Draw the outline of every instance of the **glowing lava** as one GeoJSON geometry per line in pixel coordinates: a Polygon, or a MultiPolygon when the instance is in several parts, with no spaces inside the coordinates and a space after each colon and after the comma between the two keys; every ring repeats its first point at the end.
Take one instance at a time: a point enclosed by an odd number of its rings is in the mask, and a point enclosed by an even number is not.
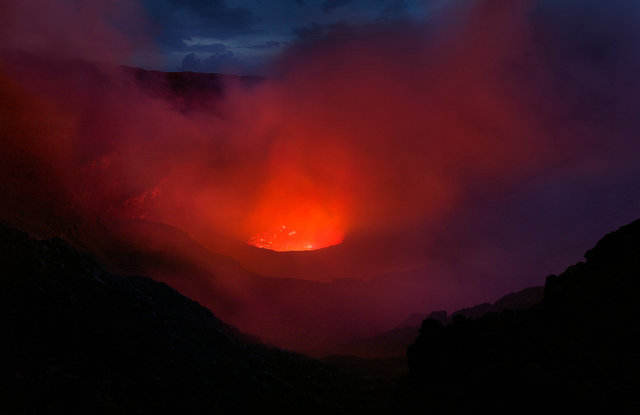
{"type": "Polygon", "coordinates": [[[281,225],[273,229],[254,235],[246,243],[257,247],[281,252],[286,251],[306,251],[319,249],[338,244],[342,242],[343,236],[337,232],[325,231],[317,232],[313,232],[297,229],[285,225],[281,225]]]}

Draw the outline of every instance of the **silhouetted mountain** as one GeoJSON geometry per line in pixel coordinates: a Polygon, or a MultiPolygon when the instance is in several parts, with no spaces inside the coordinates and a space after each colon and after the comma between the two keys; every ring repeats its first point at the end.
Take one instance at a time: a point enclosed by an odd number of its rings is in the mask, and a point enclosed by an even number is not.
{"type": "MultiPolygon", "coordinates": [[[[493,303],[485,303],[471,307],[460,309],[447,318],[447,323],[452,323],[457,316],[462,316],[466,318],[479,318],[488,313],[499,313],[505,310],[520,310],[527,309],[541,302],[543,298],[544,287],[530,287],[517,292],[510,293],[493,303]]],[[[438,318],[437,320],[442,323],[438,318]]]]}
{"type": "Polygon", "coordinates": [[[459,413],[491,411],[500,413],[527,412],[580,413],[584,412],[633,413],[640,411],[640,400],[638,396],[640,361],[639,342],[640,336],[638,291],[640,282],[640,219],[604,237],[586,256],[586,261],[570,267],[559,276],[552,275],[547,278],[543,302],[527,310],[489,313],[477,319],[455,316],[453,324],[445,326],[434,320],[424,320],[418,338],[408,351],[410,375],[406,378],[397,402],[408,413],[459,413]]]}
{"type": "Polygon", "coordinates": [[[498,313],[504,310],[521,310],[530,308],[542,301],[544,289],[543,287],[531,287],[505,296],[493,303],[485,303],[456,311],[451,316],[447,316],[447,312],[443,310],[433,312],[429,314],[413,313],[396,328],[385,332],[373,337],[355,339],[344,343],[336,349],[336,353],[372,358],[405,356],[407,349],[418,337],[420,326],[424,320],[431,319],[436,321],[443,325],[450,324],[459,316],[470,318],[478,318],[488,313],[498,313]]]}
{"type": "MultiPolygon", "coordinates": [[[[118,276],[104,271],[90,255],[79,252],[59,238],[37,241],[18,231],[0,226],[0,312],[3,317],[0,413],[190,413],[207,411],[217,413],[334,413],[354,412],[347,404],[358,400],[359,393],[370,394],[369,385],[362,385],[336,369],[301,355],[265,346],[219,320],[208,310],[165,285],[147,278],[118,276]]],[[[356,404],[365,411],[376,405],[375,399],[366,398],[356,404]]]]}
{"type": "Polygon", "coordinates": [[[405,328],[409,327],[416,328],[420,327],[423,320],[431,318],[444,324],[448,323],[447,322],[447,314],[446,310],[438,310],[440,311],[435,311],[428,314],[418,313],[412,313],[409,317],[399,324],[397,328],[405,328]]]}
{"type": "Polygon", "coordinates": [[[188,110],[205,106],[209,106],[218,100],[224,97],[225,86],[236,84],[246,87],[251,87],[265,78],[254,76],[241,76],[211,73],[181,72],[166,72],[129,67],[123,67],[124,71],[132,76],[138,86],[144,91],[153,96],[166,99],[183,110],[188,110]]]}
{"type": "MultiPolygon", "coordinates": [[[[393,359],[366,360],[334,356],[327,359],[334,367],[298,354],[267,347],[219,320],[209,311],[165,285],[146,278],[118,276],[104,271],[92,256],[78,251],[60,239],[37,241],[20,232],[0,226],[1,311],[4,321],[0,410],[7,413],[78,412],[103,413],[123,412],[152,413],[171,411],[183,413],[209,411],[252,413],[370,413],[384,410],[391,379],[401,373],[401,364],[393,359]]],[[[568,268],[562,275],[547,277],[543,302],[525,310],[491,312],[477,319],[458,314],[448,326],[431,318],[423,321],[418,338],[408,351],[410,372],[397,390],[392,412],[464,413],[473,411],[574,413],[594,410],[611,413],[637,413],[640,360],[637,293],[640,273],[640,220],[605,237],[585,255],[587,260],[568,268]]],[[[495,303],[512,304],[519,295],[509,295],[495,303]]]]}

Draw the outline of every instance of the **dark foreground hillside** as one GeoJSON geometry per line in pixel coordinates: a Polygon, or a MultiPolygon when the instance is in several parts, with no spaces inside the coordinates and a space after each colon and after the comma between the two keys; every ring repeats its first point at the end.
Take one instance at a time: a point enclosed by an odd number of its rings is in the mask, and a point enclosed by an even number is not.
{"type": "Polygon", "coordinates": [[[0,226],[0,312],[2,324],[0,359],[0,413],[201,413],[338,413],[371,412],[372,408],[380,408],[380,395],[368,385],[330,366],[297,354],[267,347],[241,334],[215,317],[211,312],[165,285],[146,278],[126,278],[104,272],[92,257],[80,253],[60,239],[37,241],[20,232],[0,226]]]}
{"type": "Polygon", "coordinates": [[[446,311],[442,310],[432,312],[428,314],[412,314],[397,327],[374,337],[366,338],[358,338],[340,345],[336,352],[340,354],[354,355],[369,358],[396,357],[406,357],[407,347],[416,341],[423,319],[433,319],[445,325],[451,323],[459,316],[470,318],[478,318],[488,313],[499,313],[505,310],[517,310],[528,309],[542,301],[544,287],[531,287],[520,291],[511,293],[502,297],[493,303],[485,303],[459,310],[448,316],[446,311]]]}
{"type": "Polygon", "coordinates": [[[602,239],[594,248],[586,253],[586,261],[570,267],[561,275],[547,277],[543,302],[529,310],[514,312],[489,313],[478,319],[457,317],[452,324],[445,326],[434,320],[424,320],[418,338],[408,351],[410,374],[403,384],[402,393],[396,400],[396,405],[410,413],[471,413],[488,411],[495,413],[640,413],[640,326],[639,322],[640,254],[640,221],[635,221],[602,239]]]}
{"type": "Polygon", "coordinates": [[[333,357],[325,363],[297,354],[267,347],[219,320],[209,311],[165,285],[146,278],[126,278],[105,272],[91,256],[79,252],[60,239],[37,241],[23,233],[0,226],[0,314],[3,320],[0,347],[0,413],[218,413],[277,414],[468,413],[640,413],[638,392],[640,385],[639,318],[638,294],[640,271],[640,220],[604,237],[586,256],[587,261],[570,267],[563,274],[547,278],[543,302],[527,310],[492,312],[476,319],[458,315],[448,326],[432,319],[423,321],[417,341],[408,350],[410,373],[394,390],[392,379],[398,375],[393,361],[333,357]],[[378,375],[386,371],[386,382],[378,375]]]}

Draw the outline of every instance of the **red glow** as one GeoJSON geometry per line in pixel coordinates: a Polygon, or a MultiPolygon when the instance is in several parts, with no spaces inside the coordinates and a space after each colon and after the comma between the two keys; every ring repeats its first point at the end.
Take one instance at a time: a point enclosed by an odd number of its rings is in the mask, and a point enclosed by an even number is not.
{"type": "MultiPolygon", "coordinates": [[[[80,3],[5,0],[0,10],[0,219],[31,225],[37,234],[68,234],[86,246],[112,252],[102,224],[120,218],[142,218],[179,228],[185,235],[140,222],[123,236],[135,252],[147,249],[154,260],[132,272],[159,278],[214,310],[217,315],[268,342],[302,350],[372,335],[406,318],[412,312],[469,305],[486,284],[479,275],[493,278],[491,271],[468,272],[463,264],[498,264],[509,246],[485,246],[482,230],[504,222],[501,218],[483,213],[489,200],[518,200],[517,187],[522,180],[525,193],[538,173],[547,182],[556,164],[565,172],[569,162],[601,145],[594,137],[583,137],[583,131],[600,131],[572,124],[574,109],[565,93],[556,100],[554,85],[566,76],[546,78],[565,50],[540,51],[528,22],[529,1],[468,2],[478,7],[450,23],[443,16],[442,29],[410,24],[399,28],[385,24],[363,27],[357,36],[336,35],[290,48],[277,65],[277,75],[247,89],[229,79],[222,98],[204,91],[193,107],[162,78],[143,87],[128,70],[83,61],[125,61],[131,46],[101,15],[121,4],[135,21],[135,10],[125,0],[86,0],[80,3]],[[167,252],[199,265],[198,273],[155,260],[159,243],[165,243],[167,252]],[[239,242],[277,251],[304,251],[342,244],[305,255],[274,255],[239,242]],[[234,258],[250,273],[230,266],[225,259],[203,249],[234,258]],[[366,285],[331,281],[345,278],[372,280],[366,285]],[[4,57],[5,51],[26,49],[29,54],[4,57]],[[376,276],[402,271],[402,276],[382,279],[376,276]],[[296,280],[322,282],[311,287],[296,280]],[[289,278],[285,282],[260,276],[289,278]]],[[[495,277],[495,287],[511,286],[512,282],[495,277]]],[[[589,70],[578,79],[592,79],[589,70]]],[[[494,275],[514,275],[501,270],[494,275]]]]}
{"type": "Polygon", "coordinates": [[[287,251],[305,251],[316,250],[341,243],[343,238],[339,233],[327,231],[319,232],[314,232],[308,229],[291,227],[286,225],[282,225],[270,230],[259,233],[251,237],[247,242],[251,245],[261,248],[282,252],[287,251]]]}

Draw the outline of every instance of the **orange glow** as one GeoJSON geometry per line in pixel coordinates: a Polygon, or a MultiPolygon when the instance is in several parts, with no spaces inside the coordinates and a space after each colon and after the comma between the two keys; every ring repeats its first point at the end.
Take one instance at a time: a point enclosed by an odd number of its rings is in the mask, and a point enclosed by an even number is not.
{"type": "MultiPolygon", "coordinates": [[[[341,243],[347,230],[347,202],[345,180],[339,180],[341,169],[335,161],[323,156],[320,151],[313,151],[315,158],[305,152],[309,149],[290,148],[283,144],[277,144],[277,150],[271,153],[268,178],[254,204],[253,210],[244,220],[245,235],[254,235],[246,242],[251,245],[275,251],[307,251],[320,249],[341,243]]],[[[284,134],[279,139],[291,144],[284,134]]],[[[305,136],[301,133],[295,136],[305,136]]]]}
{"type": "Polygon", "coordinates": [[[248,244],[261,248],[282,252],[287,251],[307,251],[319,249],[338,244],[342,242],[343,237],[339,232],[328,230],[317,232],[307,229],[290,227],[285,225],[281,225],[273,229],[256,234],[247,241],[248,244]]]}

